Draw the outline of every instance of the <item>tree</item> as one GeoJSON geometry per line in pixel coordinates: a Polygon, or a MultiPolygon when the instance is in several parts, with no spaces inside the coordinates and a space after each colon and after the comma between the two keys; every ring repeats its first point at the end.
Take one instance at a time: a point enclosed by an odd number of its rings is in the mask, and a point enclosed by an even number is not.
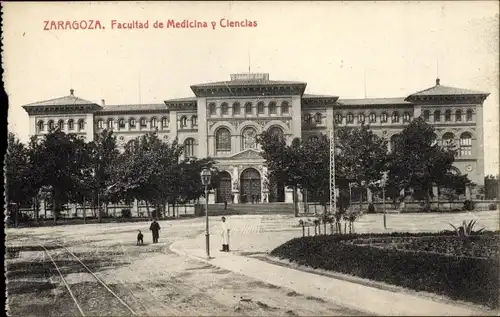
{"type": "Polygon", "coordinates": [[[489,175],[485,177],[484,182],[484,191],[485,199],[487,200],[491,200],[498,199],[499,197],[498,192],[499,194],[499,176],[497,176],[489,175]]]}
{"type": "Polygon", "coordinates": [[[5,163],[6,191],[6,199],[8,203],[25,204],[30,204],[30,199],[35,196],[36,191],[34,191],[31,185],[29,171],[29,163],[28,148],[12,133],[8,133],[8,145],[4,161],[5,163]]]}

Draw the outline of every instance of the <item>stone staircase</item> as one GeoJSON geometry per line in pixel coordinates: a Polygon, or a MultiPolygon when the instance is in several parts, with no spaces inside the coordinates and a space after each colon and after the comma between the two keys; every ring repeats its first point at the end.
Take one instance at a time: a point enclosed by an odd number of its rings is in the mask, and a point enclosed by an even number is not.
{"type": "Polygon", "coordinates": [[[224,210],[224,203],[216,204],[209,204],[208,208],[209,212],[209,216],[229,215],[260,214],[294,214],[294,208],[292,203],[265,203],[253,204],[249,203],[243,204],[228,204],[227,209],[228,210],[224,210]]]}

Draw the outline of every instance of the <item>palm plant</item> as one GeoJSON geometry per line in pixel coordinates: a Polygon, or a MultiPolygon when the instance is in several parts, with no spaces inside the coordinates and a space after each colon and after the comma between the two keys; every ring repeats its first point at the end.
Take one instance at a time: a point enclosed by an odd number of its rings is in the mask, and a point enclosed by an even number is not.
{"type": "Polygon", "coordinates": [[[477,220],[470,220],[468,223],[465,219],[462,224],[462,226],[457,227],[450,223],[448,223],[455,231],[458,237],[459,236],[468,236],[478,234],[482,232],[485,228],[484,227],[477,231],[473,231],[474,226],[477,222],[477,220]]]}

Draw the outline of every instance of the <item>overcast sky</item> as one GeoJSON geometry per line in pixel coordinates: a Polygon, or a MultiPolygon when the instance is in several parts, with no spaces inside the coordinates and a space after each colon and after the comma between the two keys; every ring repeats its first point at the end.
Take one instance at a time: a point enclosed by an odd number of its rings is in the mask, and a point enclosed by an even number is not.
{"type": "Polygon", "coordinates": [[[9,129],[26,141],[28,137],[28,116],[20,106],[28,103],[68,95],[70,87],[75,89],[75,95],[96,102],[105,99],[107,104],[134,103],[160,103],[165,99],[192,96],[190,85],[204,82],[228,80],[231,73],[247,72],[250,64],[252,72],[268,72],[272,79],[306,81],[306,93],[332,94],[345,98],[364,98],[364,74],[366,69],[367,97],[401,97],[434,85],[438,73],[443,85],[491,92],[484,105],[485,147],[485,174],[498,173],[499,160],[498,73],[499,66],[498,5],[497,1],[479,2],[337,2],[237,3],[233,2],[187,3],[182,2],[70,3],[3,3],[4,19],[4,66],[6,70],[4,80],[9,98],[9,129]],[[44,31],[44,21],[89,20],[99,20],[106,30],[58,30],[44,31]],[[153,21],[169,19],[207,21],[209,28],[175,29],[153,29],[153,21]],[[149,30],[111,30],[111,20],[123,21],[149,21],[149,30]],[[220,28],[222,19],[257,21],[257,28],[220,28]],[[211,20],[217,23],[215,30],[211,26],[211,20]]]}

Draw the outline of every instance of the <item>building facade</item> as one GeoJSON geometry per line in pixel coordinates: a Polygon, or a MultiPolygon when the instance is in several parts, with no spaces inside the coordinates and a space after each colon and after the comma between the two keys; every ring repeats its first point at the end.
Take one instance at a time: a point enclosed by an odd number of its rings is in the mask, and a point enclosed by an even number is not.
{"type": "Polygon", "coordinates": [[[401,98],[343,99],[333,95],[317,95],[305,94],[306,83],[300,82],[270,80],[268,73],[232,74],[230,80],[190,86],[194,96],[185,98],[167,100],[161,104],[106,105],[104,100],[99,104],[76,97],[73,90],[66,96],[23,106],[29,115],[30,134],[40,136],[55,128],[70,133],[75,133],[89,141],[93,140],[95,134],[105,129],[113,129],[120,147],[146,132],[156,131],[159,137],[166,141],[177,138],[185,147],[185,156],[212,157],[217,161],[221,180],[219,189],[210,195],[210,202],[233,201],[237,203],[256,199],[263,202],[281,201],[292,202],[293,196],[291,191],[278,184],[269,185],[267,170],[256,143],[256,136],[263,131],[270,131],[274,134],[284,136],[289,143],[296,137],[307,139],[326,133],[335,126],[356,126],[362,123],[369,124],[374,133],[390,141],[414,118],[421,116],[436,129],[437,139],[444,147],[453,142],[459,149],[454,165],[457,173],[467,174],[473,182],[480,185],[484,183],[483,103],[489,94],[441,85],[438,78],[432,87],[401,98]]]}

